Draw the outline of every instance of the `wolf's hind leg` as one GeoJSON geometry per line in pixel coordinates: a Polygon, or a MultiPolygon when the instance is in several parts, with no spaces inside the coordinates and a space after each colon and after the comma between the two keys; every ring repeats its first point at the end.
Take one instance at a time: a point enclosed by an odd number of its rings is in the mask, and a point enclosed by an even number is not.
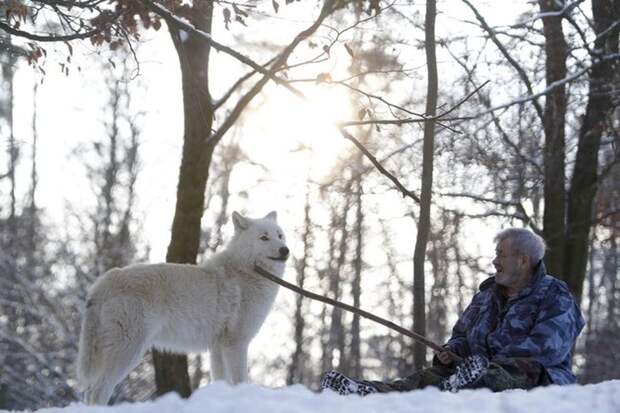
{"type": "Polygon", "coordinates": [[[85,391],[85,401],[90,404],[107,404],[113,392],[115,386],[134,368],[138,365],[146,349],[147,343],[146,331],[142,305],[138,300],[125,298],[117,298],[107,303],[102,317],[103,337],[102,349],[103,357],[102,370],[97,381],[85,391]]]}

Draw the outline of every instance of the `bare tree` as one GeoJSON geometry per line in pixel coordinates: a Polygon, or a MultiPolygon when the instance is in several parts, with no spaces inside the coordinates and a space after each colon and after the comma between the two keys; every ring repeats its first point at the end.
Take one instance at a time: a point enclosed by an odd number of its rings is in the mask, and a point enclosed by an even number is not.
{"type": "MultiPolygon", "coordinates": [[[[355,253],[353,257],[353,268],[354,274],[351,287],[353,299],[353,305],[358,308],[361,306],[362,283],[362,273],[364,265],[364,257],[363,259],[365,237],[364,222],[363,191],[362,177],[358,175],[355,181],[355,221],[354,232],[356,243],[355,253]]],[[[361,336],[360,335],[360,316],[357,314],[353,314],[351,328],[350,351],[350,373],[359,378],[362,374],[361,336]]],[[[362,155],[358,154],[356,163],[360,168],[362,165],[362,155]]]]}
{"type": "MultiPolygon", "coordinates": [[[[426,335],[426,325],[425,284],[424,266],[426,258],[426,250],[430,225],[431,200],[432,192],[435,130],[435,122],[431,120],[424,123],[424,133],[422,179],[420,202],[420,213],[413,259],[414,263],[413,300],[413,328],[415,332],[422,335],[426,335]]],[[[436,113],[438,90],[438,83],[435,34],[436,2],[432,0],[428,0],[426,4],[425,29],[425,45],[428,80],[425,112],[427,116],[434,117],[436,113]]],[[[417,341],[414,346],[414,367],[420,368],[426,365],[426,347],[417,341]]]]}
{"type": "MultiPolygon", "coordinates": [[[[305,343],[306,339],[305,334],[306,320],[303,314],[303,305],[302,296],[298,295],[295,302],[294,323],[294,342],[295,348],[292,355],[288,370],[286,381],[287,385],[305,382],[304,372],[305,372],[304,366],[307,362],[306,348],[305,343]]],[[[314,229],[311,219],[311,214],[310,191],[307,189],[304,210],[304,222],[302,240],[304,249],[302,259],[296,260],[297,284],[303,289],[306,279],[306,275],[310,268],[310,263],[314,239],[313,235],[314,229]]]]}
{"type": "MultiPolygon", "coordinates": [[[[620,81],[619,72],[620,65],[619,60],[606,60],[605,55],[618,55],[620,31],[620,5],[617,1],[605,0],[592,0],[595,39],[591,57],[593,65],[589,75],[587,104],[578,135],[577,152],[567,200],[567,228],[564,278],[577,299],[581,300],[586,271],[588,252],[588,241],[595,214],[594,203],[600,181],[604,179],[604,175],[599,175],[600,164],[599,153],[603,136],[608,136],[613,139],[613,112],[620,104],[617,88],[620,81]]],[[[618,160],[610,162],[611,166],[618,160]]],[[[618,138],[616,133],[616,143],[618,138]]]]}
{"type": "MultiPolygon", "coordinates": [[[[545,258],[545,262],[551,274],[564,274],[564,253],[566,225],[565,158],[566,149],[565,134],[565,123],[567,103],[565,86],[559,86],[545,96],[545,104],[543,116],[543,125],[545,133],[544,168],[544,195],[545,205],[543,223],[543,234],[549,248],[545,258]]],[[[545,40],[546,64],[546,83],[550,85],[566,77],[567,71],[566,63],[567,53],[567,46],[562,27],[562,15],[557,13],[561,6],[552,0],[539,0],[539,5],[541,9],[545,40]]]]}
{"type": "MultiPolygon", "coordinates": [[[[343,279],[341,279],[349,250],[348,238],[350,233],[348,221],[351,203],[351,181],[347,180],[342,190],[344,197],[341,208],[333,206],[331,210],[331,222],[330,227],[334,229],[330,239],[330,258],[326,271],[328,275],[328,295],[338,300],[343,294],[343,279]]],[[[323,348],[323,358],[322,369],[327,370],[335,367],[341,370],[345,371],[348,365],[345,344],[346,331],[343,325],[343,315],[342,310],[332,307],[328,330],[328,338],[323,348]],[[337,355],[337,365],[333,365],[334,356],[337,355]]]]}

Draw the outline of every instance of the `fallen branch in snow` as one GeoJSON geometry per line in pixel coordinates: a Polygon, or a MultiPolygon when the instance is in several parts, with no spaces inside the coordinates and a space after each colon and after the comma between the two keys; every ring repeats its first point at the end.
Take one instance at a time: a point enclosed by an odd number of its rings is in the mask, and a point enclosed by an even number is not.
{"type": "Polygon", "coordinates": [[[421,335],[411,331],[401,326],[358,308],[318,294],[307,291],[296,285],[290,283],[272,274],[255,263],[254,269],[257,273],[265,278],[297,293],[304,297],[316,300],[333,306],[356,314],[364,318],[369,319],[393,330],[403,335],[410,337],[415,340],[438,352],[448,351],[452,358],[458,362],[461,358],[452,352],[421,335]]]}

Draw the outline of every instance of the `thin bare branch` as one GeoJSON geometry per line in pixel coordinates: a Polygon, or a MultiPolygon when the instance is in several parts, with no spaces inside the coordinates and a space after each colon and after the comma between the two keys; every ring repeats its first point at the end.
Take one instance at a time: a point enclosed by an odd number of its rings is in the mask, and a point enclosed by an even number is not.
{"type": "Polygon", "coordinates": [[[387,171],[375,157],[353,136],[341,127],[339,130],[343,137],[353,143],[371,162],[381,173],[394,183],[394,184],[403,195],[409,197],[419,204],[420,198],[413,192],[405,188],[402,184],[394,175],[387,171]]]}
{"type": "MultiPolygon", "coordinates": [[[[516,209],[518,213],[517,215],[512,214],[506,215],[514,218],[518,218],[528,224],[532,229],[532,230],[538,234],[542,234],[542,230],[535,225],[534,221],[527,213],[522,203],[517,201],[510,201],[495,199],[477,195],[465,193],[439,193],[440,196],[449,197],[458,197],[471,199],[480,202],[491,203],[505,207],[512,207],[516,209]]],[[[493,214],[497,216],[497,213],[493,214]]]]}
{"type": "MultiPolygon", "coordinates": [[[[450,109],[436,116],[436,118],[443,120],[448,120],[444,118],[446,116],[454,111],[458,108],[464,103],[469,100],[472,96],[476,94],[491,81],[487,80],[470,93],[450,109]]],[[[471,119],[469,118],[462,118],[465,119],[471,119]]]]}
{"type": "MultiPolygon", "coordinates": [[[[373,119],[358,121],[351,121],[339,122],[338,125],[340,127],[361,126],[368,125],[402,125],[414,123],[423,123],[429,121],[438,121],[438,117],[427,117],[429,118],[415,119],[410,118],[400,119],[373,119]]],[[[474,118],[472,117],[457,117],[455,118],[440,119],[443,121],[454,121],[469,120],[474,118]]]]}
{"type": "MultiPolygon", "coordinates": [[[[213,102],[213,109],[214,111],[221,107],[243,83],[249,79],[258,72],[254,70],[249,72],[245,75],[239,78],[220,98],[213,102]]],[[[271,64],[275,61],[276,57],[274,57],[268,62],[264,65],[265,67],[271,64]]]]}
{"type": "Polygon", "coordinates": [[[337,33],[332,41],[325,47],[321,53],[307,60],[283,67],[281,70],[286,70],[305,65],[323,62],[329,58],[329,51],[338,41],[343,34],[355,28],[360,25],[376,18],[379,14],[388,9],[390,9],[394,6],[395,1],[380,9],[374,14],[364,19],[358,20],[349,26],[341,30],[329,26],[324,24],[324,26],[337,33]]]}
{"type": "MultiPolygon", "coordinates": [[[[219,127],[216,132],[207,138],[207,141],[215,145],[238,119],[244,109],[249,103],[262,89],[267,82],[274,77],[274,75],[278,70],[286,61],[298,45],[316,31],[333,10],[328,5],[327,1],[324,7],[315,21],[312,25],[298,34],[294,39],[275,59],[270,68],[258,82],[242,97],[239,100],[229,115],[219,127]]],[[[305,100],[306,98],[301,92],[293,88],[288,90],[294,91],[295,94],[305,100]]]]}
{"type": "Polygon", "coordinates": [[[113,14],[106,20],[106,24],[94,29],[85,32],[68,35],[57,35],[53,34],[43,35],[34,34],[23,30],[16,29],[7,24],[0,21],[0,29],[12,35],[25,38],[31,40],[42,42],[50,42],[69,41],[89,38],[105,30],[108,24],[110,24],[118,18],[122,13],[118,12],[113,14]]]}
{"type": "Polygon", "coordinates": [[[282,85],[294,94],[299,96],[302,95],[300,91],[290,85],[287,80],[275,75],[273,71],[267,69],[246,56],[233,49],[214,40],[210,34],[196,28],[190,24],[176,16],[163,6],[150,0],[142,0],[146,7],[164,19],[169,24],[178,29],[195,35],[200,37],[216,50],[220,51],[229,55],[241,62],[249,66],[258,72],[269,76],[269,78],[278,84],[282,85]]]}
{"type": "MultiPolygon", "coordinates": [[[[579,70],[576,72],[564,78],[551,83],[542,91],[534,94],[521,97],[500,105],[491,108],[485,111],[472,115],[472,117],[479,117],[498,110],[508,108],[508,107],[534,100],[549,93],[555,89],[576,80],[588,72],[593,66],[589,66],[579,70]]],[[[600,59],[596,64],[602,61],[613,60],[620,59],[620,53],[615,53],[600,58],[600,59]]]]}
{"type": "MultiPolygon", "coordinates": [[[[492,112],[492,121],[498,130],[502,138],[515,153],[520,158],[525,162],[533,166],[540,175],[542,175],[542,170],[540,165],[533,159],[523,154],[520,147],[514,143],[501,125],[500,118],[501,117],[492,112]]],[[[474,69],[472,69],[455,54],[452,51],[448,45],[444,46],[450,55],[463,69],[467,75],[467,81],[471,83],[474,87],[476,85],[474,69]]],[[[485,96],[481,96],[479,100],[488,110],[491,106],[491,103],[489,98],[485,96]]]]}
{"type": "MultiPolygon", "coordinates": [[[[504,45],[498,39],[493,29],[469,0],[462,0],[473,12],[483,28],[488,34],[493,42],[513,68],[516,70],[521,80],[527,88],[529,94],[533,96],[534,94],[532,85],[525,71],[518,63],[508,52],[504,45]]],[[[537,97],[528,100],[531,100],[541,121],[544,117],[542,107],[536,99],[537,97]]]]}

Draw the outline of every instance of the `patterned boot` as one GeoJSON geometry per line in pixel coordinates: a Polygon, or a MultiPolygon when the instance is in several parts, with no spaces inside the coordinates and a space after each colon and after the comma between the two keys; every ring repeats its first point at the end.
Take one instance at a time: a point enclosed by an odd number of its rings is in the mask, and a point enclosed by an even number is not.
{"type": "Polygon", "coordinates": [[[324,373],[321,380],[321,390],[330,389],[342,395],[357,394],[364,397],[367,394],[379,392],[376,388],[370,384],[362,382],[356,381],[335,370],[331,370],[331,371],[324,373]]]}
{"type": "Polygon", "coordinates": [[[450,376],[442,380],[439,388],[444,391],[456,392],[465,388],[472,388],[473,385],[479,381],[481,377],[485,375],[488,370],[489,365],[489,361],[485,356],[479,355],[472,355],[459,362],[456,368],[456,372],[450,376]]]}

